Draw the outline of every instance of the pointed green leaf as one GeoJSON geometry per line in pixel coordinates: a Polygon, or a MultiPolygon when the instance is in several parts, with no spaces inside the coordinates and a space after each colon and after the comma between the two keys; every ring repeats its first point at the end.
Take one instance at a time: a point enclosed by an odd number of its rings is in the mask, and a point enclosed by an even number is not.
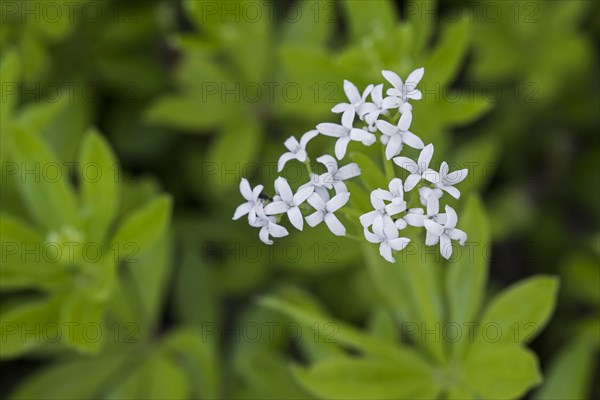
{"type": "Polygon", "coordinates": [[[542,378],[538,366],[537,358],[531,351],[516,344],[501,345],[495,344],[490,344],[478,347],[476,351],[472,351],[467,358],[462,371],[462,377],[470,392],[474,393],[477,398],[490,399],[513,399],[520,398],[530,389],[541,382],[542,378]]]}
{"type": "Polygon", "coordinates": [[[435,399],[440,390],[434,379],[433,371],[415,369],[403,364],[397,364],[388,360],[384,361],[380,360],[343,357],[334,357],[318,363],[307,369],[294,367],[293,372],[296,379],[306,390],[320,398],[341,399],[435,399]]]}
{"type": "MultiPolygon", "coordinates": [[[[448,322],[457,324],[462,328],[465,323],[471,323],[475,321],[482,304],[488,273],[490,234],[489,220],[481,200],[477,195],[471,195],[467,200],[461,215],[460,226],[468,235],[469,240],[461,249],[459,258],[448,264],[446,274],[446,291],[449,315],[448,322]]],[[[455,344],[457,353],[462,352],[468,336],[463,335],[459,341],[455,344]]]]}
{"type": "Polygon", "coordinates": [[[376,34],[382,35],[391,31],[395,24],[397,19],[397,14],[394,2],[387,0],[379,0],[363,1],[345,0],[342,4],[350,29],[351,36],[354,41],[359,42],[371,35],[376,34]]]}
{"type": "Polygon", "coordinates": [[[49,230],[57,230],[66,226],[73,228],[79,227],[78,209],[75,195],[70,184],[68,170],[64,164],[60,163],[42,139],[22,129],[18,129],[10,136],[11,150],[20,172],[17,186],[27,207],[38,223],[49,230]]]}
{"type": "Polygon", "coordinates": [[[156,198],[144,206],[130,214],[120,225],[112,240],[112,246],[118,246],[119,252],[118,251],[119,258],[127,260],[135,260],[139,255],[148,250],[159,240],[166,231],[170,218],[172,203],[170,196],[163,195],[156,198]]]}
{"type": "Polygon", "coordinates": [[[541,332],[553,313],[558,292],[558,279],[554,277],[539,275],[521,281],[513,285],[494,298],[488,306],[481,321],[481,333],[478,338],[504,343],[527,342],[541,332]]]}
{"type": "Polygon", "coordinates": [[[79,158],[80,166],[79,170],[82,211],[89,240],[102,244],[108,230],[116,215],[118,209],[119,195],[118,190],[121,174],[117,160],[108,143],[99,132],[92,129],[86,135],[81,146],[79,158]]]}

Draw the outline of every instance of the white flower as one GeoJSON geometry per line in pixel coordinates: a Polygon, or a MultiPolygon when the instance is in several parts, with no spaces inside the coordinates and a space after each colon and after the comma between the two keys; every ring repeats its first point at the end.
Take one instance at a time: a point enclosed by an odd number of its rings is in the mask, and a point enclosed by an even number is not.
{"type": "Polygon", "coordinates": [[[408,225],[416,227],[424,227],[424,220],[432,220],[441,224],[444,224],[446,221],[446,214],[439,214],[439,200],[433,193],[426,199],[426,214],[424,214],[424,210],[420,208],[409,209],[408,213],[404,217],[404,219],[408,225]]]}
{"type": "Polygon", "coordinates": [[[258,185],[252,190],[247,179],[243,178],[242,177],[239,188],[242,195],[247,201],[236,208],[234,215],[232,219],[236,220],[243,216],[247,214],[250,222],[254,221],[256,218],[257,211],[262,209],[262,200],[260,199],[260,195],[263,189],[263,185],[258,185]]]}
{"type": "Polygon", "coordinates": [[[428,168],[430,162],[433,155],[434,148],[432,144],[429,144],[423,148],[416,162],[406,157],[395,157],[393,160],[397,165],[407,170],[410,174],[405,181],[404,190],[409,191],[413,189],[421,180],[423,178],[431,182],[435,181],[436,172],[428,168]]]}
{"type": "Polygon", "coordinates": [[[275,181],[274,185],[277,193],[279,195],[277,199],[264,207],[264,211],[268,215],[287,213],[288,218],[291,224],[299,230],[303,230],[303,218],[299,207],[313,192],[313,187],[306,187],[298,190],[296,194],[293,193],[286,179],[282,177],[278,177],[275,181]]]}
{"type": "Polygon", "coordinates": [[[427,237],[431,237],[426,241],[426,245],[434,245],[440,242],[440,253],[444,258],[449,259],[452,253],[451,239],[458,240],[461,246],[466,242],[467,236],[465,232],[459,229],[455,228],[458,220],[457,214],[452,207],[446,205],[446,220],[444,225],[429,219],[424,220],[424,225],[427,231],[427,237]]]}
{"type": "Polygon", "coordinates": [[[385,111],[382,106],[383,100],[383,83],[375,86],[371,92],[372,103],[367,103],[361,108],[364,113],[364,119],[367,123],[369,132],[374,132],[377,130],[376,126],[376,122],[378,119],[380,114],[384,113],[385,111]]]}
{"type": "Polygon", "coordinates": [[[255,220],[251,221],[250,225],[254,227],[260,227],[259,237],[261,241],[268,245],[272,245],[273,241],[268,238],[271,236],[277,238],[283,237],[288,235],[289,233],[287,229],[275,223],[276,218],[272,216],[268,216],[264,214],[264,211],[258,210],[255,220]]]}
{"type": "Polygon", "coordinates": [[[463,169],[459,170],[449,173],[449,166],[445,161],[441,164],[439,173],[432,171],[434,172],[432,181],[435,185],[435,189],[433,189],[440,198],[442,194],[441,191],[445,191],[457,200],[460,196],[460,191],[453,186],[463,181],[467,177],[468,171],[467,169],[463,169]]]}
{"type": "Polygon", "coordinates": [[[392,216],[404,211],[406,208],[406,203],[402,204],[397,204],[391,203],[386,205],[384,201],[385,200],[391,201],[392,198],[389,192],[382,189],[377,189],[371,192],[370,197],[371,203],[374,209],[374,210],[361,215],[359,218],[361,225],[365,228],[372,225],[376,219],[381,218],[383,219],[383,223],[386,228],[395,226],[392,216]]]}
{"type": "Polygon", "coordinates": [[[316,160],[326,166],[327,172],[319,176],[319,180],[322,186],[330,189],[334,188],[337,194],[349,191],[343,181],[360,175],[361,171],[357,163],[351,163],[338,168],[337,162],[331,155],[324,155],[316,159],[316,160]]]}
{"type": "Polygon", "coordinates": [[[305,133],[301,138],[299,142],[294,136],[289,137],[284,143],[285,147],[290,151],[281,155],[278,162],[278,172],[281,172],[288,161],[295,159],[301,162],[305,162],[307,158],[306,147],[309,141],[318,135],[318,130],[312,130],[305,133]]]}
{"type": "Polygon", "coordinates": [[[382,105],[384,109],[389,109],[397,108],[402,113],[411,112],[412,106],[407,102],[410,100],[419,100],[422,98],[422,94],[416,87],[422,78],[424,73],[424,68],[419,68],[410,73],[405,84],[397,74],[391,71],[381,71],[384,77],[393,87],[386,92],[389,97],[384,98],[382,105]]]}
{"type": "Polygon", "coordinates": [[[334,212],[338,210],[347,203],[351,193],[346,192],[344,193],[340,193],[336,195],[328,201],[326,202],[316,193],[312,194],[307,200],[316,211],[316,212],[306,217],[306,222],[312,227],[313,227],[324,221],[333,234],[339,236],[345,236],[346,231],[345,228],[335,215],[334,212]]]}
{"type": "Polygon", "coordinates": [[[364,214],[359,217],[362,226],[366,228],[372,224],[375,219],[381,216],[384,220],[384,225],[396,225],[397,229],[403,229],[406,227],[406,223],[400,218],[394,222],[391,217],[405,211],[406,209],[406,203],[404,200],[404,193],[402,187],[402,179],[396,178],[389,183],[389,191],[381,189],[377,189],[372,192],[370,196],[371,202],[375,210],[364,214]],[[390,202],[389,204],[385,205],[384,200],[390,202]]]}
{"type": "Polygon", "coordinates": [[[339,138],[335,145],[335,153],[337,158],[341,160],[345,156],[347,147],[351,140],[362,142],[364,145],[369,146],[373,144],[376,140],[375,135],[365,130],[356,128],[353,127],[353,113],[345,113],[342,116],[342,125],[331,123],[324,123],[318,124],[316,128],[322,134],[327,136],[339,138]]]}
{"type": "Polygon", "coordinates": [[[378,217],[373,221],[373,232],[371,232],[365,228],[364,233],[366,239],[372,243],[380,243],[379,251],[381,256],[389,262],[391,263],[396,262],[392,255],[392,250],[400,251],[404,249],[411,240],[407,238],[399,238],[398,231],[395,227],[384,224],[384,218],[378,217]]]}
{"type": "Polygon", "coordinates": [[[417,149],[421,149],[425,146],[420,138],[408,130],[412,121],[412,113],[404,113],[398,121],[397,127],[384,120],[378,120],[376,123],[377,128],[384,134],[381,137],[383,142],[383,138],[386,137],[386,157],[388,160],[397,155],[401,152],[403,144],[406,144],[411,147],[417,149]]]}
{"type": "Polygon", "coordinates": [[[307,188],[310,188],[322,198],[326,203],[330,197],[327,187],[325,187],[323,182],[321,176],[310,172],[310,181],[300,186],[298,190],[303,190],[307,188]]]}
{"type": "Polygon", "coordinates": [[[358,114],[360,119],[362,119],[364,112],[363,107],[369,94],[370,94],[373,88],[372,84],[366,88],[361,96],[356,86],[351,82],[347,80],[344,80],[344,91],[350,103],[340,103],[333,107],[331,111],[335,113],[348,113],[352,121],[354,121],[355,114],[358,114]]]}

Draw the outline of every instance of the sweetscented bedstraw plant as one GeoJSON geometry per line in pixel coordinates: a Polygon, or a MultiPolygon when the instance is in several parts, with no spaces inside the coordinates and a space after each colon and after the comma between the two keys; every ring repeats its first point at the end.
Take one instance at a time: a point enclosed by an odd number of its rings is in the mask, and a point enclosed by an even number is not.
{"type": "Polygon", "coordinates": [[[334,152],[337,160],[344,160],[349,142],[355,141],[369,147],[375,144],[379,132],[379,140],[385,148],[385,162],[392,162],[409,172],[404,182],[399,178],[392,178],[387,188],[377,188],[369,194],[373,210],[360,216],[359,221],[364,230],[364,238],[369,242],[378,244],[381,256],[390,262],[394,262],[393,252],[403,250],[411,240],[401,235],[407,227],[425,228],[426,234],[425,245],[430,246],[439,245],[441,255],[448,260],[452,253],[451,241],[456,240],[463,246],[467,238],[466,233],[456,228],[458,217],[454,209],[447,205],[440,214],[440,201],[446,193],[457,199],[461,193],[455,186],[467,177],[467,169],[450,172],[447,162],[442,162],[438,172],[429,167],[434,151],[434,144],[425,144],[418,136],[410,131],[412,120],[412,107],[409,101],[422,99],[422,94],[416,87],[423,77],[424,69],[420,68],[410,73],[405,83],[395,72],[382,71],[383,76],[392,86],[383,98],[384,84],[368,85],[361,95],[354,83],[344,80],[344,90],[349,102],[336,105],[331,112],[341,113],[341,124],[319,123],[314,130],[306,132],[299,141],[292,136],[283,143],[288,150],[278,160],[278,172],[282,171],[287,162],[297,160],[307,166],[310,179],[294,193],[284,177],[278,177],[274,183],[275,194],[272,199],[263,193],[263,186],[259,185],[252,189],[247,179],[241,179],[240,190],[246,202],[238,207],[233,216],[234,221],[247,214],[249,225],[260,228],[259,237],[265,244],[273,244],[271,237],[279,238],[290,234],[281,224],[284,213],[293,227],[303,231],[305,221],[311,228],[324,222],[334,235],[345,236],[347,230],[335,214],[348,203],[351,194],[344,181],[360,175],[361,171],[356,162],[340,166],[334,157],[326,154],[315,159],[328,170],[322,174],[314,174],[310,168],[310,158],[306,149],[310,141],[319,134],[335,138],[334,152]],[[416,160],[400,155],[405,145],[421,151],[416,160]],[[420,204],[424,207],[408,208],[408,204],[420,204]]]}

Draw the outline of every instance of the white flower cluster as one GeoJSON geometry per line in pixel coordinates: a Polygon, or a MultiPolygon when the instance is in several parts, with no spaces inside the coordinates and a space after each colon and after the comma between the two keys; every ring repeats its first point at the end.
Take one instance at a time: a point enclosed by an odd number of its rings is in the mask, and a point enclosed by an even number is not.
{"type": "Polygon", "coordinates": [[[421,100],[423,94],[416,88],[425,71],[422,67],[412,72],[405,82],[394,72],[382,71],[383,76],[392,86],[383,98],[383,84],[367,86],[362,95],[353,83],[344,80],[344,90],[349,102],[336,105],[331,112],[341,113],[341,124],[323,123],[317,125],[316,129],[305,133],[299,141],[293,136],[283,142],[288,151],[279,158],[278,171],[282,171],[288,161],[297,160],[306,164],[309,170],[310,180],[293,192],[285,178],[279,176],[274,182],[275,196],[271,199],[262,193],[263,186],[259,185],[252,189],[246,179],[242,179],[240,186],[241,193],[247,202],[237,208],[233,217],[234,221],[247,214],[250,226],[260,228],[259,238],[266,244],[272,244],[270,237],[282,237],[288,235],[287,229],[277,223],[285,213],[292,226],[299,230],[303,230],[304,220],[311,228],[324,221],[334,235],[345,236],[346,228],[334,214],[348,202],[350,194],[344,181],[360,175],[361,171],[355,162],[339,167],[335,158],[330,155],[322,155],[315,160],[324,165],[328,171],[320,175],[310,171],[310,159],[306,150],[307,144],[319,134],[336,138],[334,154],[341,161],[346,154],[348,144],[353,140],[369,147],[377,141],[376,132],[380,133],[379,140],[385,147],[385,157],[409,172],[404,182],[398,178],[391,179],[388,190],[380,188],[371,191],[370,199],[374,210],[359,217],[367,241],[379,244],[380,255],[390,262],[394,262],[393,251],[402,251],[411,240],[400,236],[400,232],[408,226],[423,227],[426,231],[425,245],[432,246],[439,243],[441,255],[447,259],[452,255],[451,240],[457,240],[462,246],[468,238],[464,232],[456,228],[458,218],[454,209],[446,204],[444,213],[439,213],[439,201],[445,192],[458,200],[461,192],[454,186],[466,178],[467,169],[450,172],[446,161],[441,164],[439,172],[428,168],[434,152],[433,144],[425,145],[417,135],[409,131],[412,120],[412,107],[409,100],[421,100]],[[418,195],[418,200],[424,208],[408,208],[404,195],[414,190],[418,195]],[[421,151],[416,161],[399,155],[405,145],[421,151]]]}

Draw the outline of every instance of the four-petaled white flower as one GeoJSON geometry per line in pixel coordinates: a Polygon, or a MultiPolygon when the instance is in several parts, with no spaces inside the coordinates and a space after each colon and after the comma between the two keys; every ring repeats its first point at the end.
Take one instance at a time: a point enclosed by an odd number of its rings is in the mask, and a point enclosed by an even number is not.
{"type": "Polygon", "coordinates": [[[356,114],[362,119],[365,112],[363,107],[366,103],[367,98],[371,92],[374,86],[371,84],[366,88],[361,96],[357,87],[351,82],[347,80],[344,80],[344,91],[350,103],[340,103],[333,107],[331,111],[335,113],[347,113],[349,117],[353,122],[356,114]]]}
{"type": "Polygon", "coordinates": [[[416,162],[409,158],[400,156],[392,159],[399,166],[407,170],[410,174],[406,179],[404,185],[404,190],[408,192],[414,188],[423,178],[433,183],[435,180],[436,172],[428,168],[430,162],[433,155],[434,148],[432,144],[429,144],[423,148],[416,162]]]}
{"type": "Polygon", "coordinates": [[[331,155],[323,155],[315,160],[326,166],[327,172],[320,175],[319,176],[320,185],[330,189],[334,188],[337,194],[349,191],[343,181],[360,175],[361,171],[357,163],[351,163],[338,168],[337,161],[331,155]]]}
{"type": "Polygon", "coordinates": [[[262,210],[263,204],[262,200],[260,199],[260,195],[263,189],[263,185],[258,185],[252,190],[247,179],[243,178],[242,179],[239,186],[241,194],[248,201],[244,203],[237,207],[234,213],[233,220],[237,220],[244,215],[248,214],[248,218],[250,222],[254,221],[256,218],[257,211],[262,210]]]}
{"type": "Polygon", "coordinates": [[[294,136],[289,137],[284,143],[285,147],[290,151],[281,155],[278,161],[278,172],[281,172],[288,161],[295,159],[301,162],[305,162],[307,158],[306,146],[310,140],[318,135],[318,130],[312,130],[305,133],[301,138],[299,142],[294,136]]]}
{"type": "Polygon", "coordinates": [[[366,228],[372,225],[377,218],[382,218],[384,226],[387,229],[396,228],[392,216],[393,216],[406,210],[406,203],[390,203],[386,205],[384,200],[392,201],[392,196],[389,192],[382,189],[376,189],[371,192],[370,197],[371,203],[374,209],[374,210],[361,215],[359,218],[361,225],[366,228]]]}
{"type": "Polygon", "coordinates": [[[313,192],[314,188],[309,186],[298,190],[296,194],[293,193],[286,179],[282,177],[278,177],[274,184],[276,191],[278,195],[278,199],[269,204],[264,207],[264,212],[268,215],[287,213],[288,218],[291,224],[299,230],[303,231],[303,217],[299,207],[313,192]]]}
{"type": "Polygon", "coordinates": [[[442,191],[445,191],[457,200],[460,196],[460,191],[453,186],[463,181],[467,177],[468,171],[466,168],[449,173],[449,166],[445,161],[441,163],[439,173],[434,171],[432,183],[434,183],[435,187],[432,191],[434,191],[439,199],[442,195],[442,191]]]}
{"type": "Polygon", "coordinates": [[[424,227],[424,220],[432,220],[443,225],[446,221],[446,214],[439,214],[439,200],[436,196],[432,194],[427,198],[426,203],[426,214],[423,209],[419,208],[415,208],[409,209],[407,214],[404,217],[404,219],[408,225],[416,227],[424,227]]]}
{"type": "Polygon", "coordinates": [[[397,127],[384,120],[378,120],[376,123],[377,128],[382,132],[381,140],[386,143],[386,158],[389,160],[400,153],[404,144],[416,149],[421,149],[425,146],[420,138],[408,130],[412,120],[412,113],[404,113],[398,121],[397,127]]]}
{"type": "Polygon", "coordinates": [[[308,199],[309,204],[317,211],[306,217],[306,221],[312,228],[324,221],[333,234],[339,236],[345,236],[346,230],[343,225],[335,215],[334,212],[338,210],[346,204],[350,196],[350,193],[347,192],[336,195],[328,201],[326,202],[316,193],[312,194],[308,199]]]}
{"type": "Polygon", "coordinates": [[[382,106],[383,100],[383,83],[375,86],[371,92],[371,99],[373,101],[369,103],[365,103],[362,109],[364,113],[364,121],[368,124],[368,128],[369,132],[374,132],[377,130],[376,123],[380,115],[386,111],[382,106]]]}
{"type": "Polygon", "coordinates": [[[285,227],[276,224],[276,218],[273,216],[267,216],[262,209],[257,211],[256,217],[253,221],[249,221],[251,226],[261,228],[259,232],[259,237],[262,242],[268,245],[272,245],[273,241],[269,237],[271,236],[276,238],[280,238],[288,235],[289,233],[285,227]]]}
{"type": "Polygon", "coordinates": [[[356,128],[353,127],[353,113],[344,113],[342,116],[342,125],[331,123],[321,123],[316,126],[318,132],[324,135],[338,138],[335,145],[335,153],[337,158],[341,160],[345,156],[347,147],[350,141],[358,141],[367,146],[372,145],[376,140],[375,135],[365,130],[356,128]]]}
{"type": "Polygon", "coordinates": [[[426,245],[434,245],[440,242],[440,253],[444,258],[449,259],[452,253],[451,239],[459,241],[460,245],[464,245],[465,241],[467,240],[467,236],[465,232],[456,228],[458,218],[456,213],[452,207],[446,205],[446,221],[442,224],[430,219],[424,220],[424,225],[427,232],[426,245]]]}
{"type": "Polygon", "coordinates": [[[404,249],[411,240],[407,238],[400,238],[397,230],[394,226],[390,226],[384,223],[384,218],[378,216],[373,222],[373,232],[370,232],[366,227],[364,231],[365,238],[372,243],[380,243],[379,247],[380,255],[390,263],[396,262],[392,255],[392,250],[400,251],[404,249]]]}
{"type": "Polygon", "coordinates": [[[391,71],[382,71],[384,78],[394,87],[387,90],[387,96],[383,101],[382,106],[386,109],[392,109],[397,108],[401,113],[412,112],[412,105],[407,101],[412,100],[419,100],[422,98],[422,94],[416,87],[422,78],[424,73],[424,68],[419,68],[410,73],[404,84],[402,80],[397,74],[391,71]]]}

